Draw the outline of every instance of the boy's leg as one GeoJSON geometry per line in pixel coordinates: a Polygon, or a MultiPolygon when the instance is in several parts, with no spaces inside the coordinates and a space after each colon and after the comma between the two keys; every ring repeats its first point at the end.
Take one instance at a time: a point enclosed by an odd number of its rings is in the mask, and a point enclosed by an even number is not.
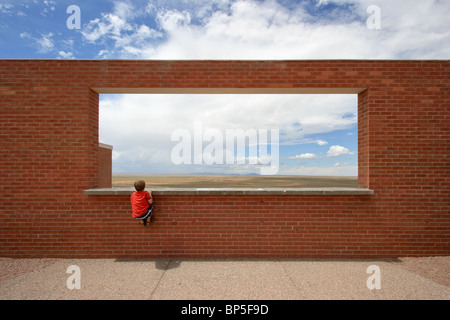
{"type": "Polygon", "coordinates": [[[155,209],[150,205],[149,209],[150,213],[150,214],[146,220],[147,224],[149,224],[154,221],[153,213],[153,209],[155,209]]]}
{"type": "Polygon", "coordinates": [[[149,224],[154,221],[154,218],[152,212],[146,220],[146,223],[149,224]]]}

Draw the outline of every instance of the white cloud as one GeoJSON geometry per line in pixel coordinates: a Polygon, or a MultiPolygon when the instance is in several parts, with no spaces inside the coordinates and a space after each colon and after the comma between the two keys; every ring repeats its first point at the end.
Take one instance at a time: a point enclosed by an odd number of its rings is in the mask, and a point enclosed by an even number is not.
{"type": "Polygon", "coordinates": [[[57,9],[55,8],[56,2],[54,1],[50,1],[44,0],[43,3],[46,7],[44,7],[40,13],[42,16],[47,17],[50,11],[54,11],[57,9]]]}
{"type": "Polygon", "coordinates": [[[73,53],[71,52],[59,51],[58,54],[59,57],[63,59],[74,59],[73,53]]]}
{"type": "Polygon", "coordinates": [[[5,14],[11,14],[12,12],[12,8],[13,10],[14,6],[10,4],[0,4],[0,13],[5,14]]]}
{"type": "Polygon", "coordinates": [[[288,159],[319,159],[320,157],[313,153],[306,153],[298,155],[292,157],[288,157],[288,159]]]}
{"type": "Polygon", "coordinates": [[[124,31],[131,31],[133,30],[132,26],[119,16],[112,14],[102,14],[102,19],[98,18],[91,21],[89,23],[86,27],[84,27],[81,33],[87,40],[91,42],[95,42],[99,40],[104,40],[105,37],[111,38],[119,40],[121,36],[124,31]]]}
{"type": "Polygon", "coordinates": [[[50,32],[46,34],[41,34],[40,38],[33,37],[30,33],[26,32],[23,32],[19,34],[20,38],[30,40],[31,45],[35,47],[39,53],[47,53],[53,50],[54,48],[54,41],[52,38],[54,34],[50,32]]]}
{"type": "Polygon", "coordinates": [[[114,15],[119,17],[123,19],[126,19],[135,17],[138,11],[131,3],[127,2],[119,1],[115,1],[114,4],[114,15]]]}
{"type": "Polygon", "coordinates": [[[132,19],[139,15],[136,10],[131,4],[122,2],[115,2],[114,13],[103,13],[100,18],[93,19],[88,24],[84,26],[81,32],[84,39],[91,43],[103,45],[105,48],[99,51],[98,58],[143,58],[154,53],[153,45],[152,41],[162,37],[162,33],[143,24],[135,24],[132,19]],[[109,45],[109,41],[114,44],[109,45]]]}
{"type": "Polygon", "coordinates": [[[329,143],[327,141],[321,140],[317,140],[316,143],[320,146],[326,145],[329,143]]]}
{"type": "Polygon", "coordinates": [[[37,44],[40,46],[39,51],[44,53],[53,50],[54,46],[54,42],[52,38],[53,37],[53,33],[49,32],[51,33],[43,34],[41,38],[37,39],[36,38],[37,44]]]}
{"type": "Polygon", "coordinates": [[[190,24],[191,20],[190,12],[184,11],[181,12],[177,10],[169,10],[164,12],[159,12],[157,16],[157,20],[161,28],[169,32],[182,28],[190,24]]]}
{"type": "Polygon", "coordinates": [[[108,55],[109,51],[107,50],[100,50],[97,55],[98,58],[106,58],[108,55]]]}
{"type": "Polygon", "coordinates": [[[55,4],[56,6],[56,1],[50,0],[44,0],[43,3],[47,6],[49,6],[53,8],[54,6],[55,4]]]}
{"type": "Polygon", "coordinates": [[[327,157],[337,157],[343,155],[353,155],[354,153],[355,152],[350,152],[350,150],[342,146],[336,145],[333,146],[332,145],[327,153],[327,157]]]}

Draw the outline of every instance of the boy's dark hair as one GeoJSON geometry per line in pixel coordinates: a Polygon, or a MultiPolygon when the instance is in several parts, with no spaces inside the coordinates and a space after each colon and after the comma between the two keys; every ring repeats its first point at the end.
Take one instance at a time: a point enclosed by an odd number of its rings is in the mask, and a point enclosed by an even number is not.
{"type": "Polygon", "coordinates": [[[139,181],[135,181],[134,186],[136,190],[137,191],[141,191],[145,189],[145,181],[141,180],[137,180],[139,181]]]}

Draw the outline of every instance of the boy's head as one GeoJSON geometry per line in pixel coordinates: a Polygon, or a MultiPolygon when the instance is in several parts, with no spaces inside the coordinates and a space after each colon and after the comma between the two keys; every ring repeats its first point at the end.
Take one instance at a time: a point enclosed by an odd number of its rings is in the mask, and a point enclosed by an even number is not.
{"type": "Polygon", "coordinates": [[[141,180],[137,180],[139,181],[135,181],[134,186],[137,192],[138,191],[143,191],[145,188],[145,181],[141,180]]]}

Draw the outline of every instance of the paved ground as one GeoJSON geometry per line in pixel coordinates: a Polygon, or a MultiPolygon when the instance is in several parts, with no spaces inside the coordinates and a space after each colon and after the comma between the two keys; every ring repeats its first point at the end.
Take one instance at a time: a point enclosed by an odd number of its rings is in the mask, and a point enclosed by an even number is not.
{"type": "MultiPolygon", "coordinates": [[[[338,260],[288,259],[258,260],[245,259],[223,260],[177,259],[150,259],[144,260],[110,259],[63,259],[47,260],[28,271],[8,277],[7,267],[17,271],[20,260],[1,258],[3,266],[3,274],[0,278],[0,300],[19,299],[23,300],[48,299],[129,299],[152,300],[257,300],[364,299],[448,300],[450,296],[450,286],[422,272],[417,272],[393,260],[338,260]],[[77,283],[71,280],[76,276],[76,272],[67,273],[68,268],[74,265],[79,268],[80,289],[69,289],[68,285],[77,283]],[[378,274],[380,289],[369,289],[367,284],[374,285],[378,274]],[[379,273],[372,271],[368,273],[368,267],[374,265],[379,268],[379,273]]],[[[448,276],[450,269],[449,256],[445,258],[434,274],[448,276]]]]}

